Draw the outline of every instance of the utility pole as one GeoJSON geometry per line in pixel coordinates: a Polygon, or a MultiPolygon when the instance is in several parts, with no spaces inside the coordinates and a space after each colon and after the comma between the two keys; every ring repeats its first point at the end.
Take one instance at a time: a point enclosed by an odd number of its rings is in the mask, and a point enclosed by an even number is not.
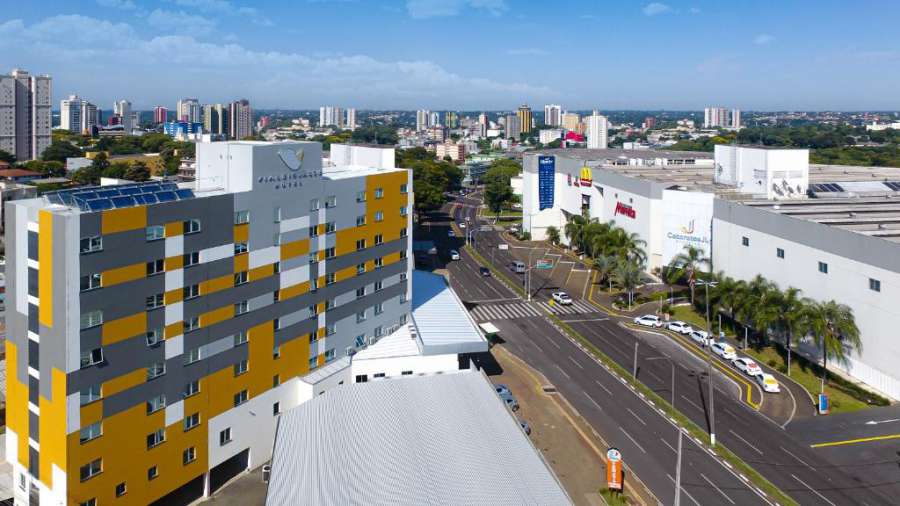
{"type": "MultiPolygon", "coordinates": [[[[714,406],[714,389],[712,371],[712,367],[711,344],[706,346],[707,356],[707,378],[709,383],[710,423],[710,445],[715,447],[715,429],[714,406]]],[[[709,310],[709,286],[716,286],[718,282],[705,280],[699,280],[696,282],[704,285],[705,291],[706,307],[705,318],[706,316],[707,338],[712,338],[709,310]]]]}
{"type": "Polygon", "coordinates": [[[637,358],[639,342],[636,337],[635,344],[634,352],[633,371],[633,378],[637,379],[636,378],[637,360],[637,358]]]}
{"type": "Polygon", "coordinates": [[[674,506],[680,506],[681,486],[681,472],[682,450],[682,431],[681,427],[678,427],[678,436],[676,472],[675,485],[675,493],[674,506]]]}

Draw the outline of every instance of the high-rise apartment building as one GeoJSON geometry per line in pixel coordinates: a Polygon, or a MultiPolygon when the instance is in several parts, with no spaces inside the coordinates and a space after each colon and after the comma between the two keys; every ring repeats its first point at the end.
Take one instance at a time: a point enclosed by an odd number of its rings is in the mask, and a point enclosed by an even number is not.
{"type": "Polygon", "coordinates": [[[544,105],[544,124],[547,126],[559,127],[562,123],[562,110],[560,105],[544,105]]]}
{"type": "Polygon", "coordinates": [[[61,100],[60,105],[60,128],[75,133],[80,133],[82,130],[82,113],[83,101],[76,95],[71,95],[66,99],[61,100]]]}
{"type": "Polygon", "coordinates": [[[715,128],[719,127],[726,128],[730,126],[728,114],[728,110],[722,107],[709,107],[704,109],[704,128],[715,128]]]}
{"type": "Polygon", "coordinates": [[[643,127],[646,129],[652,129],[656,127],[656,118],[652,116],[649,116],[644,119],[643,123],[643,127]]]}
{"type": "Polygon", "coordinates": [[[192,123],[197,123],[202,121],[201,114],[201,105],[198,99],[194,98],[183,98],[176,103],[176,121],[182,121],[192,123]]]}
{"type": "Polygon", "coordinates": [[[99,108],[95,105],[85,100],[82,101],[81,122],[81,132],[86,134],[93,135],[95,129],[101,125],[99,108]]]}
{"type": "Polygon", "coordinates": [[[356,112],[356,108],[348,108],[346,112],[346,125],[347,129],[351,130],[355,130],[357,126],[356,112]]]}
{"type": "Polygon", "coordinates": [[[741,124],[741,113],[740,109],[732,109],[731,112],[730,124],[730,128],[737,130],[741,129],[742,125],[741,124]]]}
{"type": "Polygon", "coordinates": [[[437,127],[441,126],[440,120],[439,113],[434,111],[429,113],[428,118],[428,126],[431,127],[437,127]]]}
{"type": "Polygon", "coordinates": [[[519,140],[522,129],[521,124],[521,120],[517,114],[510,114],[506,116],[505,125],[505,133],[504,137],[519,140]]]}
{"type": "Polygon", "coordinates": [[[458,113],[451,111],[445,111],[444,116],[444,125],[448,128],[458,128],[458,113]]]}
{"type": "Polygon", "coordinates": [[[123,125],[126,135],[130,135],[135,126],[133,115],[132,116],[131,103],[127,100],[119,100],[113,103],[113,112],[120,117],[121,124],[123,125]]]}
{"type": "Polygon", "coordinates": [[[579,125],[581,121],[580,115],[576,113],[567,112],[562,115],[562,124],[563,128],[569,131],[576,131],[579,129],[579,125]]]}
{"type": "Polygon", "coordinates": [[[533,116],[532,111],[529,106],[523,105],[518,108],[517,115],[519,119],[519,123],[520,129],[519,134],[525,134],[530,133],[532,128],[533,116]]]}
{"type": "Polygon", "coordinates": [[[51,77],[46,75],[32,75],[23,70],[15,69],[8,75],[0,75],[0,149],[15,155],[19,162],[39,158],[51,141],[52,116],[51,111],[51,77]]]}
{"type": "Polygon", "coordinates": [[[270,458],[278,415],[312,396],[311,378],[331,364],[406,323],[410,307],[412,172],[396,168],[322,167],[321,144],[306,142],[264,143],[235,141],[197,144],[195,190],[158,182],[103,187],[120,195],[99,197],[84,187],[11,203],[6,214],[7,276],[6,458],[12,465],[16,503],[29,504],[29,494],[44,504],[168,504],[174,494],[202,494],[241,470],[259,466],[270,458]]]}
{"type": "Polygon", "coordinates": [[[426,131],[429,126],[429,117],[430,111],[426,110],[417,110],[416,115],[416,132],[426,131]]]}
{"type": "Polygon", "coordinates": [[[587,118],[587,147],[590,149],[607,149],[608,145],[608,121],[606,117],[601,115],[596,111],[591,116],[587,118]]]}
{"type": "Polygon", "coordinates": [[[229,106],[229,132],[231,138],[239,140],[253,135],[252,127],[253,125],[252,118],[252,110],[248,100],[243,99],[232,102],[229,106]]]}
{"type": "Polygon", "coordinates": [[[222,104],[207,104],[202,106],[203,112],[203,128],[204,132],[214,135],[228,137],[230,125],[229,116],[230,107],[222,104]]]}
{"type": "Polygon", "coordinates": [[[344,111],[341,107],[335,106],[320,106],[319,122],[319,126],[323,127],[333,126],[341,128],[345,125],[344,111]]]}
{"type": "Polygon", "coordinates": [[[165,106],[154,106],[153,119],[154,124],[161,124],[167,122],[167,118],[168,110],[165,106]]]}

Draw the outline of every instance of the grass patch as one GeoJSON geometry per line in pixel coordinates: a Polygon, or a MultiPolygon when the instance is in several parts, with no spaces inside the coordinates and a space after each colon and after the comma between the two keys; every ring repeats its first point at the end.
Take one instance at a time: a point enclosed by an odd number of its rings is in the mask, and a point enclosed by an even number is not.
{"type": "Polygon", "coordinates": [[[608,489],[601,489],[599,493],[605,503],[609,506],[628,506],[630,503],[627,495],[616,491],[612,491],[608,489]]]}

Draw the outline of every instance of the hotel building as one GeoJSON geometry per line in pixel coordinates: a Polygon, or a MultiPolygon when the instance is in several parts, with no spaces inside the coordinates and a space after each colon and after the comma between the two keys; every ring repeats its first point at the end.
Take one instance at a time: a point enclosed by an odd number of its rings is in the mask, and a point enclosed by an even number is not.
{"type": "Polygon", "coordinates": [[[306,142],[273,143],[235,141],[197,145],[196,181],[186,188],[163,182],[77,189],[6,203],[8,313],[6,458],[12,463],[16,504],[177,504],[208,494],[236,474],[270,459],[278,414],[308,400],[313,391],[301,387],[304,378],[405,325],[410,311],[411,173],[403,169],[354,166],[322,167],[321,144],[306,142]]]}

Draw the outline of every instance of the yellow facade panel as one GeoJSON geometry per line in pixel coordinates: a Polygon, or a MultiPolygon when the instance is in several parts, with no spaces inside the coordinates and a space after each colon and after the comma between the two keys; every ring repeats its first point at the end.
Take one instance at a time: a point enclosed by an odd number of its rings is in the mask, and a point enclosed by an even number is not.
{"type": "Polygon", "coordinates": [[[102,274],[102,286],[111,286],[131,281],[145,277],[147,272],[147,268],[145,263],[137,263],[104,271],[102,274]]]}
{"type": "Polygon", "coordinates": [[[103,323],[101,331],[101,344],[106,346],[147,332],[147,316],[146,312],[141,312],[133,315],[109,321],[103,323]]]}
{"type": "Polygon", "coordinates": [[[184,288],[176,288],[176,289],[168,291],[164,293],[164,304],[169,305],[177,303],[182,301],[184,296],[184,288]]]}
{"type": "Polygon", "coordinates": [[[183,268],[184,260],[182,255],[175,255],[177,256],[166,257],[164,261],[164,271],[174,271],[183,268]]]}
{"type": "Polygon", "coordinates": [[[228,319],[234,317],[234,305],[227,305],[200,315],[199,320],[201,327],[207,327],[228,319]]]}
{"type": "Polygon", "coordinates": [[[309,239],[303,239],[295,241],[285,243],[280,246],[280,257],[282,261],[309,253],[309,239]]]}
{"type": "Polygon", "coordinates": [[[252,269],[250,269],[248,277],[250,282],[260,279],[274,275],[274,264],[268,264],[252,269]]]}
{"type": "Polygon", "coordinates": [[[249,240],[249,224],[240,224],[234,226],[233,231],[233,242],[245,242],[249,240]]]}
{"type": "Polygon", "coordinates": [[[235,273],[241,272],[249,270],[249,254],[245,253],[238,255],[234,256],[233,261],[234,266],[233,271],[235,273]]]}
{"type": "Polygon", "coordinates": [[[121,208],[102,211],[101,218],[101,234],[106,235],[121,232],[146,228],[147,224],[147,206],[134,206],[136,207],[121,208]]]}
{"type": "Polygon", "coordinates": [[[145,382],[147,373],[146,368],[140,368],[107,381],[103,383],[101,392],[103,397],[109,397],[120,392],[136,386],[145,382]]]}
{"type": "Polygon", "coordinates": [[[173,237],[183,235],[184,229],[184,221],[178,221],[176,222],[165,223],[165,237],[173,237]]]}
{"type": "Polygon", "coordinates": [[[52,471],[54,464],[65,473],[67,469],[66,418],[67,412],[66,387],[66,373],[56,368],[51,368],[51,399],[46,399],[43,395],[39,396],[39,407],[41,415],[39,421],[40,454],[39,465],[40,480],[49,487],[53,487],[53,475],[52,471]]]}
{"type": "Polygon", "coordinates": [[[281,300],[284,300],[301,295],[309,291],[309,283],[308,281],[285,287],[280,289],[279,294],[281,300]]]}
{"type": "MultiPolygon", "coordinates": [[[[28,467],[28,438],[29,430],[28,425],[29,421],[28,412],[28,386],[19,381],[17,368],[18,364],[18,351],[16,346],[13,342],[6,340],[5,349],[7,366],[6,419],[7,428],[18,435],[17,460],[23,466],[28,467]]],[[[6,458],[12,458],[8,454],[6,458]]]]}
{"type": "Polygon", "coordinates": [[[53,245],[53,216],[49,211],[40,210],[39,217],[38,259],[40,268],[38,272],[39,295],[41,300],[38,314],[40,323],[48,327],[53,327],[53,307],[54,302],[53,289],[53,260],[54,256],[53,245]]]}

